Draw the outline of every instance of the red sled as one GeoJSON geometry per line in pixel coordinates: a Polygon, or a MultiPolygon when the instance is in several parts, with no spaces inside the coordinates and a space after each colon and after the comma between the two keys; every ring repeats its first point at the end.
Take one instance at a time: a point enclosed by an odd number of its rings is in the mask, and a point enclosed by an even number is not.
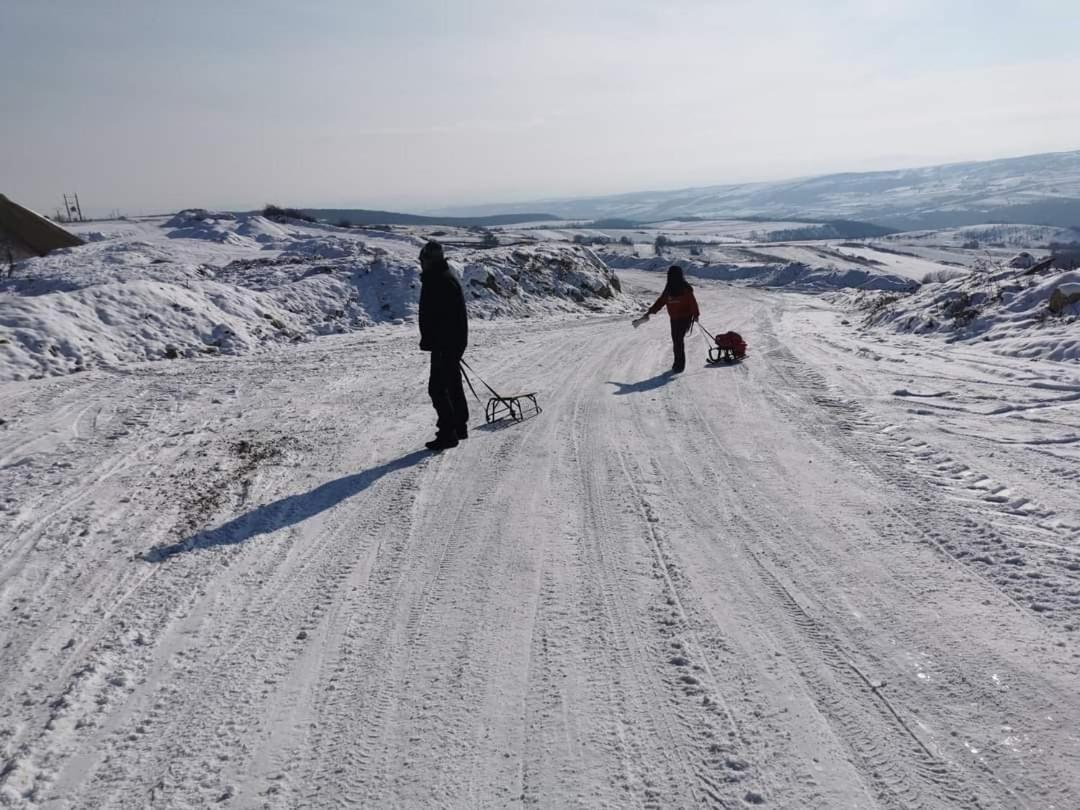
{"type": "Polygon", "coordinates": [[[737,362],[746,356],[746,343],[738,333],[730,331],[714,337],[715,346],[709,348],[709,363],[728,362],[737,362]]]}

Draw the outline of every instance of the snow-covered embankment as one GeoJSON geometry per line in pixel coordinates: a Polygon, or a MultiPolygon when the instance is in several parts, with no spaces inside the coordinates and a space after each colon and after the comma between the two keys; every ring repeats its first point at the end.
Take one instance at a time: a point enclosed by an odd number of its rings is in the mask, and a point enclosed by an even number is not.
{"type": "MultiPolygon", "coordinates": [[[[385,324],[401,324],[415,317],[420,284],[417,254],[422,240],[415,236],[271,222],[262,217],[192,211],[167,219],[126,224],[109,233],[89,232],[91,244],[20,263],[13,277],[0,287],[0,380],[17,380],[140,361],[252,352],[260,347],[385,324]]],[[[450,262],[462,274],[471,315],[475,318],[625,310],[630,307],[613,272],[587,248],[564,245],[544,245],[519,249],[449,251],[450,262]]]]}
{"type": "Polygon", "coordinates": [[[941,335],[951,342],[989,342],[996,353],[1007,356],[1063,361],[1080,361],[1080,271],[1065,272],[1049,269],[1038,275],[1020,268],[1004,268],[963,275],[940,282],[924,284],[917,292],[907,296],[852,294],[848,302],[869,312],[865,319],[866,325],[885,327],[901,332],[941,335]]]}

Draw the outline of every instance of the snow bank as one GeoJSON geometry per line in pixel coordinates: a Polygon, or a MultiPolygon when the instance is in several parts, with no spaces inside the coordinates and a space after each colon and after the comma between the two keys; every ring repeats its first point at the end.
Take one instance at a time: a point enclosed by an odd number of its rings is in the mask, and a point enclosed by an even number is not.
{"type": "Polygon", "coordinates": [[[1025,275],[1022,270],[1006,269],[967,275],[935,284],[928,284],[908,296],[872,295],[851,295],[849,303],[868,310],[867,325],[888,327],[897,331],[921,334],[941,334],[951,342],[977,341],[992,343],[994,351],[1003,355],[1064,361],[1080,361],[1080,271],[1052,272],[1046,275],[1025,275]]]}
{"type": "MultiPolygon", "coordinates": [[[[483,317],[506,315],[530,315],[535,301],[547,299],[557,311],[572,311],[583,306],[593,310],[612,309],[603,302],[621,302],[621,286],[615,273],[592,251],[585,247],[550,244],[526,248],[507,248],[474,252],[466,258],[461,268],[462,279],[470,306],[483,317]]],[[[620,312],[634,308],[615,306],[620,312]]]]}
{"type": "MultiPolygon", "coordinates": [[[[418,252],[423,240],[318,226],[279,225],[260,216],[216,214],[195,210],[104,234],[97,242],[20,263],[14,277],[0,285],[0,380],[15,380],[147,360],[252,352],[265,346],[415,319],[420,286],[418,252]]],[[[447,251],[452,263],[462,273],[470,314],[476,318],[628,310],[633,306],[622,296],[616,275],[590,251],[580,247],[545,245],[520,249],[447,251]]]]}

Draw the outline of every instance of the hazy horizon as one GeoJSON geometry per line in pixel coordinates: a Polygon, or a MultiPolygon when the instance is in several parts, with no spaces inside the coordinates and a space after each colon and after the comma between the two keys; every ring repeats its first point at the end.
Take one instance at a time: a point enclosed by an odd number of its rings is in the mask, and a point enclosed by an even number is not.
{"type": "Polygon", "coordinates": [[[883,170],[1073,150],[1080,113],[1073,86],[1080,73],[1080,57],[1044,57],[1069,51],[1080,21],[1075,4],[1057,0],[933,3],[926,0],[821,3],[810,9],[797,2],[595,2],[590,4],[513,2],[358,4],[335,0],[314,4],[239,1],[224,6],[200,0],[168,7],[123,0],[95,3],[8,1],[0,34],[0,82],[6,126],[0,129],[0,191],[47,214],[59,206],[63,192],[79,192],[86,213],[170,211],[191,205],[250,210],[268,202],[307,207],[358,207],[413,211],[774,180],[836,172],[883,170]]]}

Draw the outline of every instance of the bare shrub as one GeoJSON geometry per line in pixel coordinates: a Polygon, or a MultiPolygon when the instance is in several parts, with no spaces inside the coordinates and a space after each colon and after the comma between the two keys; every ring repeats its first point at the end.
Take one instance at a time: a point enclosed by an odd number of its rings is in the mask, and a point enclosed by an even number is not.
{"type": "Polygon", "coordinates": [[[927,272],[922,279],[922,284],[933,284],[942,283],[969,275],[964,271],[946,268],[927,272]]]}
{"type": "Polygon", "coordinates": [[[262,215],[268,219],[277,222],[284,222],[289,219],[293,219],[312,223],[316,222],[315,218],[305,213],[298,209],[278,206],[274,204],[267,204],[262,211],[262,215]]]}

